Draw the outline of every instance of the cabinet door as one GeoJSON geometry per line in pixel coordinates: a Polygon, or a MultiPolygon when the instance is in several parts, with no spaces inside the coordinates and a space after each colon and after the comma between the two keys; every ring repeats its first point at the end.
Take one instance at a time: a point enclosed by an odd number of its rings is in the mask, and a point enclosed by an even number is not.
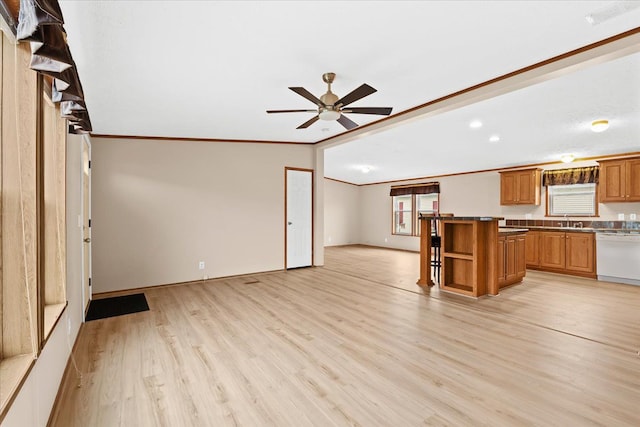
{"type": "Polygon", "coordinates": [[[516,277],[517,273],[516,268],[516,236],[508,236],[505,241],[505,256],[506,260],[505,265],[505,278],[507,282],[513,281],[516,277]]]}
{"type": "Polygon", "coordinates": [[[506,271],[505,267],[506,261],[505,257],[506,255],[505,248],[505,244],[506,240],[504,236],[498,236],[498,248],[497,252],[498,266],[498,285],[502,285],[506,280],[506,271]]]}
{"type": "Polygon", "coordinates": [[[630,160],[627,160],[626,165],[626,201],[640,201],[640,159],[634,159],[630,160]]]}
{"type": "Polygon", "coordinates": [[[541,247],[540,252],[540,266],[543,267],[558,269],[565,269],[566,243],[565,244],[566,237],[564,232],[540,232],[540,243],[541,247]]]}
{"type": "Polygon", "coordinates": [[[501,173],[501,187],[500,192],[501,202],[500,200],[501,205],[508,205],[517,204],[517,192],[518,186],[517,179],[517,175],[513,173],[501,173]]]}
{"type": "Polygon", "coordinates": [[[536,267],[540,267],[540,232],[536,231],[528,231],[525,236],[525,260],[526,266],[536,267]]]}
{"type": "Polygon", "coordinates": [[[566,232],[566,270],[573,271],[591,273],[595,273],[594,240],[594,233],[576,233],[566,232]]]}
{"type": "Polygon", "coordinates": [[[514,235],[515,243],[515,272],[516,276],[520,278],[524,278],[526,274],[526,264],[525,260],[526,250],[526,239],[524,235],[514,235]]]}
{"type": "Polygon", "coordinates": [[[536,171],[526,171],[518,173],[517,178],[517,182],[518,188],[517,192],[518,194],[517,198],[518,204],[536,204],[535,189],[536,185],[535,180],[536,171]]]}
{"type": "Polygon", "coordinates": [[[626,179],[625,166],[625,160],[613,160],[611,161],[601,162],[600,169],[600,202],[621,202],[626,200],[626,192],[625,183],[626,179]]]}

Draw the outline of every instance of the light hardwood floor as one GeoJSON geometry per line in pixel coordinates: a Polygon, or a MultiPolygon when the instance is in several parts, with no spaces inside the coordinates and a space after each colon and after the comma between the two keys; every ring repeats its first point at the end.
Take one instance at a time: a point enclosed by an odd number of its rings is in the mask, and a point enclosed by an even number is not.
{"type": "Polygon", "coordinates": [[[523,284],[502,290],[499,296],[474,300],[416,286],[418,254],[356,246],[326,249],[326,267],[294,270],[155,289],[146,292],[151,311],[86,323],[81,332],[75,356],[82,379],[73,371],[66,377],[52,426],[416,426],[421,425],[486,426],[640,426],[640,288],[530,271],[523,284]]]}

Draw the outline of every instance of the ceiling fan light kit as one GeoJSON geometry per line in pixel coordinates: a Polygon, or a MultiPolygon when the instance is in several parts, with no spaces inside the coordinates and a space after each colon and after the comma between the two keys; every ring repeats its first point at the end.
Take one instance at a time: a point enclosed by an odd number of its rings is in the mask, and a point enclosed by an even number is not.
{"type": "Polygon", "coordinates": [[[592,131],[597,133],[602,132],[608,129],[609,128],[609,124],[608,120],[596,120],[591,123],[591,129],[592,131]]]}
{"type": "Polygon", "coordinates": [[[323,80],[328,86],[327,92],[318,98],[302,87],[290,87],[288,88],[317,105],[317,110],[267,110],[267,113],[315,112],[318,114],[296,128],[303,129],[308,127],[320,119],[326,121],[336,121],[342,125],[345,129],[350,130],[359,125],[345,116],[344,113],[383,115],[388,116],[392,112],[392,107],[354,107],[346,109],[344,107],[369,95],[376,92],[376,89],[366,84],[360,86],[345,96],[340,98],[331,91],[331,85],[336,77],[335,73],[328,72],[322,75],[323,80]]]}

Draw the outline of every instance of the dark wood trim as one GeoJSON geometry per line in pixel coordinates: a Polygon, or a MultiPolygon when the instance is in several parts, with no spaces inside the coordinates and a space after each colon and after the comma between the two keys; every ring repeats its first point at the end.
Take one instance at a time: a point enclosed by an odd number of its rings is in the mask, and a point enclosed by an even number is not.
{"type": "Polygon", "coordinates": [[[326,142],[349,134],[361,129],[380,124],[390,120],[442,102],[499,82],[525,73],[571,57],[631,36],[640,33],[640,26],[627,31],[567,52],[533,64],[499,76],[475,85],[430,101],[400,112],[355,128],[337,135],[326,138],[315,143],[326,142]]]}
{"type": "Polygon", "coordinates": [[[20,0],[2,0],[2,3],[6,6],[7,10],[11,13],[17,23],[20,6],[20,0]]]}
{"type": "MultiPolygon", "coordinates": [[[[538,163],[526,164],[515,166],[478,170],[437,175],[434,175],[418,177],[368,183],[364,184],[352,184],[360,187],[373,185],[390,184],[400,182],[429,179],[448,177],[490,172],[504,172],[535,167],[556,164],[562,164],[560,160],[554,161],[538,163]]],[[[596,161],[600,160],[633,157],[640,155],[640,152],[629,152],[627,153],[611,154],[607,155],[593,156],[576,159],[574,160],[575,162],[592,160],[596,161]]],[[[334,178],[325,177],[327,179],[335,180],[334,178]]]]}
{"type": "Polygon", "coordinates": [[[124,135],[115,135],[91,133],[92,138],[128,139],[135,140],[165,141],[176,142],[206,142],[229,143],[244,143],[267,144],[285,144],[306,146],[307,145],[314,145],[314,142],[277,141],[261,140],[251,140],[229,139],[210,138],[188,137],[172,137],[150,136],[124,135]]]}
{"type": "Polygon", "coordinates": [[[345,181],[340,180],[328,177],[324,177],[325,180],[329,180],[340,183],[345,184],[346,184],[354,186],[361,186],[358,184],[356,184],[345,181]]]}

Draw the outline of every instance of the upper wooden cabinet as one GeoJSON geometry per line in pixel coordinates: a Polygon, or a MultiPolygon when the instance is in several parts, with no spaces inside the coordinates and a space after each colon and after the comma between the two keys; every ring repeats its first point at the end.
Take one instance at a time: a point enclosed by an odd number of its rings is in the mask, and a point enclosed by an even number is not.
{"type": "Polygon", "coordinates": [[[635,202],[640,201],[640,157],[635,158],[621,159],[600,161],[600,177],[599,186],[600,202],[604,203],[609,202],[635,202]]]}
{"type": "Polygon", "coordinates": [[[535,169],[527,169],[504,172],[500,172],[501,182],[500,201],[501,205],[518,205],[525,204],[540,205],[541,181],[541,169],[533,168],[535,169]]]}

